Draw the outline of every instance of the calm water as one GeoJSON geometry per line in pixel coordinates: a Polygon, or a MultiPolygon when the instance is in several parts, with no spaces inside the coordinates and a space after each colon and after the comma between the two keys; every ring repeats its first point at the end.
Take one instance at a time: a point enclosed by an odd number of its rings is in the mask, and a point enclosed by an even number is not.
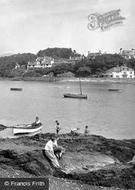
{"type": "MultiPolygon", "coordinates": [[[[43,132],[55,132],[55,120],[59,120],[62,128],[62,133],[69,132],[73,127],[79,127],[82,133],[85,125],[89,125],[90,133],[93,134],[102,135],[106,137],[113,138],[121,139],[126,138],[135,138],[135,85],[131,84],[124,84],[98,83],[83,82],[82,84],[84,93],[87,93],[89,99],[85,100],[73,99],[69,99],[63,98],[63,94],[69,92],[79,92],[79,87],[78,82],[64,82],[50,83],[40,82],[4,81],[0,81],[0,123],[11,126],[16,124],[25,123],[30,123],[34,121],[36,115],[38,115],[43,124],[43,132]],[[10,91],[10,87],[19,87],[23,88],[23,91],[10,91]],[[118,88],[122,91],[118,92],[109,92],[107,88],[118,88]]],[[[8,129],[9,130],[0,131],[0,136],[3,137],[12,136],[12,131],[8,129]]]]}

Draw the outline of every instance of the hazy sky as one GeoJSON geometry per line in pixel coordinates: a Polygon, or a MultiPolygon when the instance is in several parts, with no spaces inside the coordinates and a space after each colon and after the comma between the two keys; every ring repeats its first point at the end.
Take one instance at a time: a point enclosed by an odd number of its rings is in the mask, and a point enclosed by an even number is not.
{"type": "Polygon", "coordinates": [[[100,50],[110,52],[118,52],[120,48],[127,49],[135,48],[135,0],[0,0],[0,54],[7,53],[17,53],[30,52],[37,53],[39,50],[48,48],[49,47],[65,47],[70,48],[77,50],[77,52],[87,54],[88,51],[96,51],[100,50]],[[116,10],[121,9],[120,15],[127,18],[125,19],[122,26],[112,27],[110,30],[103,32],[100,30],[91,31],[87,29],[88,19],[88,15],[95,12],[101,14],[105,13],[112,10],[116,10]]]}

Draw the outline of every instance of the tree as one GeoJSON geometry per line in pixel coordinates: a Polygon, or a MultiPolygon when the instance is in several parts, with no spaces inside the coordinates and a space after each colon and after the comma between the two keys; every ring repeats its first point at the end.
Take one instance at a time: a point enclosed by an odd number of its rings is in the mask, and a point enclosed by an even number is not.
{"type": "Polygon", "coordinates": [[[81,67],[77,70],[76,75],[78,76],[85,77],[90,76],[91,72],[91,69],[89,67],[85,66],[83,67],[81,67]]]}
{"type": "Polygon", "coordinates": [[[55,58],[64,58],[68,59],[73,56],[77,56],[81,54],[76,53],[75,49],[73,52],[71,48],[48,48],[44,50],[40,50],[37,54],[38,57],[49,56],[55,58]]]}

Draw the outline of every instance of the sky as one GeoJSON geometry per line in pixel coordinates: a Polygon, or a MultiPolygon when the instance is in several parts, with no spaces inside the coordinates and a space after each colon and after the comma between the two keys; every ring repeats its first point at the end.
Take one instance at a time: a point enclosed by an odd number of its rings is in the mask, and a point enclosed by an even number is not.
{"type": "Polygon", "coordinates": [[[130,49],[135,48],[135,0],[0,0],[0,54],[13,53],[36,53],[41,50],[48,48],[59,47],[71,48],[79,53],[87,55],[88,51],[95,52],[99,51],[111,53],[118,53],[120,48],[126,49],[130,49]],[[112,10],[116,10],[120,8],[120,15],[126,18],[121,26],[112,27],[108,30],[103,32],[100,28],[93,31],[89,30],[87,26],[89,22],[88,15],[95,13],[102,14],[106,13],[112,10]]]}

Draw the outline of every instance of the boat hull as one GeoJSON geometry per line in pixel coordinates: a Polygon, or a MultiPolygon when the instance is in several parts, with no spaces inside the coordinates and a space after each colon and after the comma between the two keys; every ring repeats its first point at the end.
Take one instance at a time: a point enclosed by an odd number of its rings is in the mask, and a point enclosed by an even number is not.
{"type": "Polygon", "coordinates": [[[22,88],[10,88],[11,91],[22,91],[22,88]]]}
{"type": "Polygon", "coordinates": [[[119,91],[119,89],[108,89],[108,91],[119,91]]]}
{"type": "Polygon", "coordinates": [[[40,133],[42,129],[42,126],[39,126],[35,128],[30,127],[26,128],[20,128],[22,127],[18,128],[13,128],[13,134],[16,135],[21,135],[34,134],[34,135],[40,133]]]}
{"type": "Polygon", "coordinates": [[[72,98],[83,99],[87,99],[87,95],[83,94],[74,94],[66,93],[68,94],[64,94],[64,98],[72,98]]]}

